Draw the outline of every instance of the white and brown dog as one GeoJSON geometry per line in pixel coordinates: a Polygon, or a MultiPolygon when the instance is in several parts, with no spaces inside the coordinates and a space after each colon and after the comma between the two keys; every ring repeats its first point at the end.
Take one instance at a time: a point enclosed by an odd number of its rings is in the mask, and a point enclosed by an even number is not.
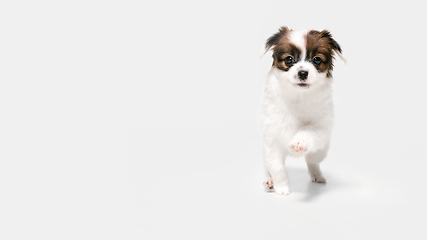
{"type": "Polygon", "coordinates": [[[261,109],[261,129],[263,137],[263,150],[267,176],[264,186],[269,190],[273,190],[280,195],[286,195],[290,193],[290,189],[284,161],[288,155],[297,156],[305,156],[312,182],[326,183],[318,164],[326,157],[329,146],[334,116],[332,94],[332,73],[334,56],[337,55],[344,59],[340,45],[333,39],[329,31],[295,31],[283,26],[279,31],[267,40],[265,52],[273,49],[273,65],[267,77],[261,109]]]}

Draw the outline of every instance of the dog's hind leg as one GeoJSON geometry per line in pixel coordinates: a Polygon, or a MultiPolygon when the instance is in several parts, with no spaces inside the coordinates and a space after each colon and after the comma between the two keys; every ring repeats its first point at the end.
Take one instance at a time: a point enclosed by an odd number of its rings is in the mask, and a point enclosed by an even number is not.
{"type": "Polygon", "coordinates": [[[313,153],[308,153],[306,156],[306,161],[312,182],[322,183],[326,183],[326,179],[324,178],[320,169],[319,163],[324,160],[327,154],[329,148],[328,144],[324,149],[319,150],[313,153]]]}

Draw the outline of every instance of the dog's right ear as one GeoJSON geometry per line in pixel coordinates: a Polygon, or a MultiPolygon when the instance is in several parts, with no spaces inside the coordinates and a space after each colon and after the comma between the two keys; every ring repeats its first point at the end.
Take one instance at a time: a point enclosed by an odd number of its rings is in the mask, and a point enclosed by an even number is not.
{"type": "Polygon", "coordinates": [[[265,47],[260,57],[261,58],[270,50],[274,49],[274,48],[285,35],[290,31],[292,30],[287,27],[281,27],[278,32],[273,35],[269,38],[268,38],[266,42],[265,47]]]}

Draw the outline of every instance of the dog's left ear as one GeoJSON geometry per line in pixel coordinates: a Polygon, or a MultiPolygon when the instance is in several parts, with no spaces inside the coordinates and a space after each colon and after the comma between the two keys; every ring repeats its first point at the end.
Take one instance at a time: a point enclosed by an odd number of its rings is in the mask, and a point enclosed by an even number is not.
{"type": "Polygon", "coordinates": [[[342,54],[342,50],[339,44],[333,38],[330,32],[326,30],[322,30],[324,31],[321,31],[321,37],[323,38],[327,38],[329,42],[331,48],[340,59],[346,63],[347,63],[347,61],[346,57],[342,54]]]}
{"type": "Polygon", "coordinates": [[[285,27],[281,27],[278,32],[273,35],[269,38],[268,38],[266,42],[265,47],[262,52],[260,56],[261,59],[269,50],[275,49],[274,48],[279,42],[291,29],[287,27],[283,26],[285,27]]]}

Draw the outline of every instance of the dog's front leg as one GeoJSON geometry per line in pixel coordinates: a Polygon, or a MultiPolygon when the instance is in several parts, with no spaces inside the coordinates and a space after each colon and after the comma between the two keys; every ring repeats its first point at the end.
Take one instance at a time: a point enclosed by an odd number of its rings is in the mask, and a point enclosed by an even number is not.
{"type": "Polygon", "coordinates": [[[281,195],[288,195],[290,192],[289,182],[287,174],[285,167],[285,159],[287,154],[284,150],[276,146],[272,146],[268,144],[264,144],[264,158],[266,170],[268,175],[266,180],[263,185],[269,190],[274,189],[275,193],[281,195]]]}
{"type": "Polygon", "coordinates": [[[291,141],[288,146],[293,155],[302,156],[300,155],[305,155],[306,160],[311,179],[313,182],[324,183],[326,182],[325,178],[324,178],[320,169],[319,163],[324,160],[328,152],[331,133],[329,129],[321,128],[308,125],[303,127],[299,130],[291,141]]]}
{"type": "Polygon", "coordinates": [[[323,129],[320,127],[310,125],[306,125],[301,127],[289,143],[288,146],[289,151],[295,155],[303,155],[307,153],[312,153],[325,148],[329,142],[330,136],[330,129],[323,129]]]}

